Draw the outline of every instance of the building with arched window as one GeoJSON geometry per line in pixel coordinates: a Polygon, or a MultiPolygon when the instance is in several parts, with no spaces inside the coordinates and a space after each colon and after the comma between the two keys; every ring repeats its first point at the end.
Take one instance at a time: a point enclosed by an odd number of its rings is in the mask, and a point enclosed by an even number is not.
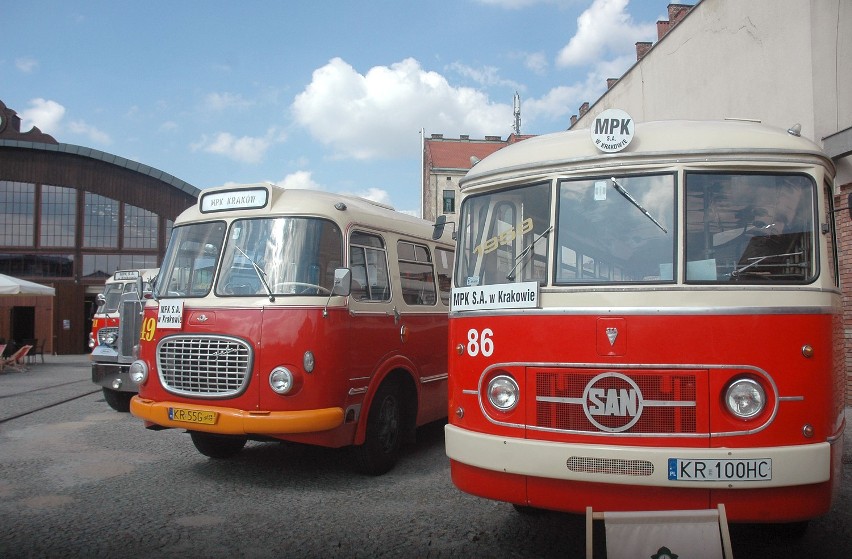
{"type": "Polygon", "coordinates": [[[101,292],[105,279],[118,269],[156,268],[163,256],[173,222],[177,215],[195,202],[199,192],[197,188],[171,175],[143,164],[90,148],[61,143],[34,127],[23,134],[20,130],[21,118],[0,100],[0,273],[55,287],[55,298],[17,296],[0,298],[0,337],[8,339],[43,339],[45,353],[69,354],[86,352],[96,294],[101,292]]]}

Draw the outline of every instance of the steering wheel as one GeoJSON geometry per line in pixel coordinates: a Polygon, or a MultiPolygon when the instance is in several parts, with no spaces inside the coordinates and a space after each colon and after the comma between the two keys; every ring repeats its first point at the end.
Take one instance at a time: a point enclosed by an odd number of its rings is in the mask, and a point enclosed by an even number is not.
{"type": "Polygon", "coordinates": [[[327,295],[332,294],[330,290],[322,286],[314,284],[302,282],[280,282],[272,285],[272,289],[273,293],[284,293],[286,288],[290,288],[286,293],[297,294],[305,294],[312,289],[316,290],[316,295],[322,294],[327,295]]]}

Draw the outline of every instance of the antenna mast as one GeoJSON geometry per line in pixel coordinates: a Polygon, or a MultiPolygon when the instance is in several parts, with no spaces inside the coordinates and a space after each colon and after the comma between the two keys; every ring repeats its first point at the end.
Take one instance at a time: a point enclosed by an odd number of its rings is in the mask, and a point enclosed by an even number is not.
{"type": "Polygon", "coordinates": [[[521,127],[521,103],[519,93],[516,91],[514,96],[513,103],[514,122],[513,126],[513,130],[515,135],[519,136],[521,127]]]}

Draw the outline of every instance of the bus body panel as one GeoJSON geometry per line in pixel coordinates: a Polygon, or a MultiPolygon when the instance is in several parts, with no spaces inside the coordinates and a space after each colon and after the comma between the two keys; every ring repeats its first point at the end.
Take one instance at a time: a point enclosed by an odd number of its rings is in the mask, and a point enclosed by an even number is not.
{"type": "Polygon", "coordinates": [[[713,508],[723,502],[731,522],[795,522],[826,514],[840,481],[846,375],[832,195],[833,164],[814,142],[757,123],[673,121],[635,124],[635,140],[620,152],[602,153],[592,144],[589,130],[549,134],[513,144],[478,163],[462,180],[449,342],[449,422],[444,434],[454,484],[464,492],[526,506],[582,513],[588,508],[617,511],[713,508]]]}

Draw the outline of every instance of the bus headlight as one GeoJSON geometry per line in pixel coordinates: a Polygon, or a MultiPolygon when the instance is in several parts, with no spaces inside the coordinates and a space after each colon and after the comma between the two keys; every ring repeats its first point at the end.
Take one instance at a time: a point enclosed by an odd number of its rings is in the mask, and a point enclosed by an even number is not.
{"type": "Polygon", "coordinates": [[[756,416],[764,410],[766,403],[766,397],[764,389],[757,381],[747,378],[740,378],[731,383],[728,387],[725,394],[725,403],[729,411],[736,417],[743,419],[748,419],[756,416]]]}
{"type": "Polygon", "coordinates": [[[118,335],[117,333],[111,333],[106,335],[104,339],[103,344],[114,348],[116,346],[118,335]]]}
{"type": "Polygon", "coordinates": [[[487,388],[487,397],[492,406],[503,412],[508,412],[515,408],[519,400],[519,388],[516,382],[511,376],[505,375],[498,375],[489,382],[487,388]]]}
{"type": "Polygon", "coordinates": [[[279,366],[272,370],[269,377],[269,383],[272,390],[279,394],[288,394],[293,388],[295,383],[293,374],[287,368],[279,366]]]}
{"type": "Polygon", "coordinates": [[[129,377],[135,384],[139,385],[145,382],[147,378],[148,374],[148,369],[147,365],[144,361],[138,360],[132,363],[129,368],[129,377]]]}

